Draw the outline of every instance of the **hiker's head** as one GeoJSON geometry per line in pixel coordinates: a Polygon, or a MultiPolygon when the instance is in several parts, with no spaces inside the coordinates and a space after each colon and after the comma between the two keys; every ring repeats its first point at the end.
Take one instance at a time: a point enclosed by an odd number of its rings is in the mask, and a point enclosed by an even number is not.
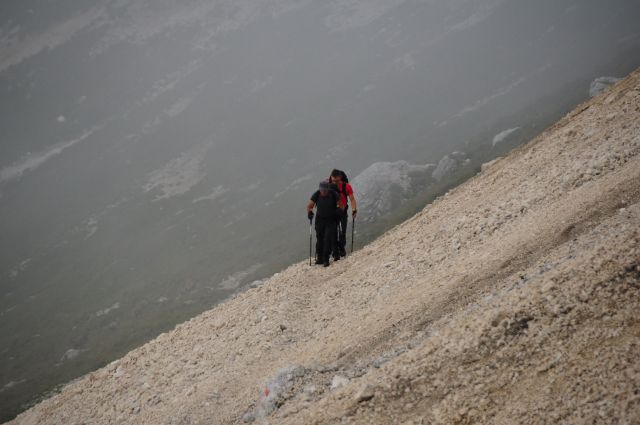
{"type": "Polygon", "coordinates": [[[331,182],[336,183],[342,182],[342,178],[343,174],[342,171],[338,170],[339,169],[335,169],[331,171],[330,178],[331,182]]]}
{"type": "Polygon", "coordinates": [[[325,181],[321,181],[319,185],[319,189],[322,195],[326,195],[328,192],[330,188],[329,182],[325,181]]]}

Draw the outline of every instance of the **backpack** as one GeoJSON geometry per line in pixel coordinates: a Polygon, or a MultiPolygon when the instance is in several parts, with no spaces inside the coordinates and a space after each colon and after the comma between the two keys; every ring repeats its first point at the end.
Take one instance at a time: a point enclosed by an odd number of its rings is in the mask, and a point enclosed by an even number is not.
{"type": "Polygon", "coordinates": [[[348,177],[344,171],[336,169],[334,169],[331,174],[339,173],[342,179],[342,185],[340,189],[337,184],[331,182],[331,175],[327,180],[330,184],[330,188],[337,193],[340,200],[343,194],[346,200],[345,208],[348,208],[349,202],[349,198],[346,192],[346,186],[349,182],[348,177]]]}
{"type": "Polygon", "coordinates": [[[338,187],[338,185],[335,185],[335,191],[337,192],[341,200],[341,196],[344,195],[346,201],[345,208],[348,208],[349,204],[349,198],[346,192],[346,186],[349,182],[349,180],[345,172],[341,170],[338,171],[340,172],[342,179],[342,183],[341,187],[338,187]]]}
{"type": "Polygon", "coordinates": [[[340,195],[344,195],[348,203],[348,196],[346,192],[346,185],[349,183],[343,181],[340,187],[336,184],[333,184],[334,189],[332,189],[340,195]]]}

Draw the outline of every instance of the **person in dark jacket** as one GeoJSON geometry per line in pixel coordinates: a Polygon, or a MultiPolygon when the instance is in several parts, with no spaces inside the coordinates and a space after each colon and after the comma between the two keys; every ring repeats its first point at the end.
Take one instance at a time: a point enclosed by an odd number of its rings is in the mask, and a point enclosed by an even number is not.
{"type": "MultiPolygon", "coordinates": [[[[328,182],[324,181],[320,183],[319,188],[311,197],[307,207],[307,212],[309,220],[314,219],[314,214],[313,209],[316,208],[315,220],[316,240],[316,264],[321,264],[327,267],[330,263],[330,256],[332,252],[337,253],[338,250],[336,242],[337,224],[337,212],[339,200],[339,196],[335,191],[330,190],[328,182]]],[[[336,261],[340,257],[334,257],[336,261]]]]}

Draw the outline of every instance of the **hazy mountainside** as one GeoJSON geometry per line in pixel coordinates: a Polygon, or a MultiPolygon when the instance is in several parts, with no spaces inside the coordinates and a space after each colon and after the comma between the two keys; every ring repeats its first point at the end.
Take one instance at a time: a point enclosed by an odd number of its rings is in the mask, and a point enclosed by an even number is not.
{"type": "Polygon", "coordinates": [[[443,423],[636,423],[640,417],[637,389],[640,384],[640,318],[640,106],[640,70],[608,91],[579,107],[527,145],[522,146],[359,251],[326,269],[296,263],[257,288],[251,289],[185,323],[114,362],[65,387],[63,391],[18,417],[14,423],[133,423],[137,424],[216,423],[443,423]]]}
{"type": "Polygon", "coordinates": [[[317,184],[334,167],[348,170],[363,201],[358,240],[369,240],[412,213],[439,192],[470,176],[485,162],[533,136],[589,95],[590,83],[599,76],[621,77],[640,64],[640,4],[635,0],[543,0],[461,0],[439,1],[407,0],[162,0],[3,0],[0,5],[0,344],[0,414],[7,419],[37,395],[106,363],[164,331],[306,255],[305,203],[317,184]]]}

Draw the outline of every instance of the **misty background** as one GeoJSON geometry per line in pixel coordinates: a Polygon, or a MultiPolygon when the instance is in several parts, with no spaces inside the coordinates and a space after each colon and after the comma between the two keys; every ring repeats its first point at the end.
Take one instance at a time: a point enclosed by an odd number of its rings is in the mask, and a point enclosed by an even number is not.
{"type": "Polygon", "coordinates": [[[0,420],[8,419],[58,385],[105,364],[138,345],[307,255],[308,228],[304,206],[317,185],[334,168],[344,169],[352,179],[361,206],[357,242],[361,245],[421,208],[427,201],[477,172],[481,164],[532,138],[599,88],[616,80],[598,77],[623,77],[640,64],[640,3],[636,0],[334,0],[320,1],[302,0],[4,0],[0,5],[0,381],[0,420]]]}

